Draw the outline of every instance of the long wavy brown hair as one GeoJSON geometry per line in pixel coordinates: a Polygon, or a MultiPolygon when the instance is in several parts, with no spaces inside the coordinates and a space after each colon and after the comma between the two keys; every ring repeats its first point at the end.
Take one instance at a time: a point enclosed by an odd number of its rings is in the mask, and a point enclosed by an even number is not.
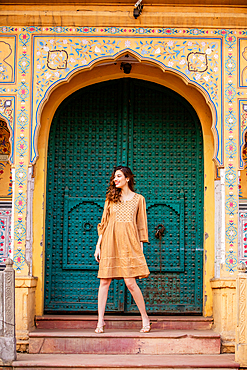
{"type": "Polygon", "coordinates": [[[110,179],[110,183],[106,194],[106,199],[113,202],[117,202],[120,200],[121,194],[121,190],[123,189],[116,188],[114,181],[116,171],[119,170],[124,174],[125,178],[127,178],[129,179],[128,184],[130,190],[133,191],[134,191],[134,176],[130,168],[125,166],[117,166],[113,171],[110,179]]]}

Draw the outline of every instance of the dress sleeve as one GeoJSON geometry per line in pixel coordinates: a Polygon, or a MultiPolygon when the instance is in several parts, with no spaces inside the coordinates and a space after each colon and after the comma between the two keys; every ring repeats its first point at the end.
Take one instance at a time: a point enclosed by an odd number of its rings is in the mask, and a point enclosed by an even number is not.
{"type": "Polygon", "coordinates": [[[110,208],[109,206],[109,202],[110,201],[106,200],[104,205],[104,209],[101,221],[101,223],[99,223],[97,227],[98,233],[99,236],[103,234],[107,226],[109,218],[110,208]]]}
{"type": "Polygon", "coordinates": [[[148,237],[147,217],[146,210],[146,204],[145,199],[142,195],[141,198],[139,202],[137,213],[137,227],[140,241],[143,242],[149,242],[148,237]]]}

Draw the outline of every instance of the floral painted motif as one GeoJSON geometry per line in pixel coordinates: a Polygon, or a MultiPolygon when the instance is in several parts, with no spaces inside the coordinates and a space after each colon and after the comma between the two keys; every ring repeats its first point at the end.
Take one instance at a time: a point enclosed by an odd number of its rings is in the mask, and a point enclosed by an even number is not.
{"type": "Polygon", "coordinates": [[[208,62],[207,55],[206,53],[192,52],[190,53],[189,53],[187,57],[188,63],[188,70],[192,72],[203,72],[207,70],[208,68],[208,62]]]}
{"type": "Polygon", "coordinates": [[[28,148],[28,144],[27,140],[24,136],[24,134],[20,134],[20,138],[16,141],[16,150],[19,155],[20,158],[24,158],[26,156],[28,148]]]}
{"type": "Polygon", "coordinates": [[[219,86],[218,86],[220,67],[219,63],[220,59],[220,44],[218,40],[213,42],[208,41],[190,40],[173,40],[157,41],[153,40],[144,42],[140,41],[136,41],[137,47],[133,49],[139,51],[143,57],[151,57],[163,63],[161,64],[181,72],[192,81],[196,82],[205,88],[216,105],[218,104],[219,92],[219,86]]]}
{"type": "MultiPolygon", "coordinates": [[[[29,53],[31,52],[31,37],[30,32],[27,32],[25,28],[18,29],[19,33],[18,61],[17,62],[18,70],[17,91],[17,117],[15,131],[16,142],[15,147],[16,152],[15,159],[15,197],[14,206],[15,210],[14,219],[14,242],[15,246],[13,254],[14,267],[17,273],[23,273],[26,266],[25,257],[26,224],[26,198],[27,178],[28,158],[27,160],[29,133],[30,111],[29,90],[30,92],[31,68],[31,58],[29,53]]],[[[14,27],[11,32],[17,31],[14,27]]]]}
{"type": "Polygon", "coordinates": [[[38,38],[35,50],[37,67],[36,76],[37,83],[36,104],[40,102],[49,86],[58,80],[65,78],[68,74],[70,72],[74,70],[90,64],[95,59],[109,55],[113,55],[121,49],[118,45],[121,41],[99,40],[88,40],[84,38],[59,38],[55,37],[51,39],[38,38]]]}
{"type": "Polygon", "coordinates": [[[237,125],[233,105],[236,104],[236,98],[237,94],[235,77],[236,71],[236,60],[234,50],[236,47],[236,38],[231,31],[226,34],[225,39],[227,50],[225,61],[226,80],[225,83],[225,120],[227,129],[225,133],[225,151],[227,159],[225,165],[225,181],[226,185],[225,194],[226,198],[225,202],[226,212],[226,256],[225,265],[226,269],[230,274],[234,274],[237,270],[237,251],[236,253],[237,246],[238,224],[238,190],[237,167],[237,144],[236,131],[237,125]]]}
{"type": "Polygon", "coordinates": [[[48,68],[52,70],[65,69],[67,68],[67,64],[68,56],[67,52],[63,50],[57,50],[53,51],[50,51],[48,52],[47,63],[48,68]]]}
{"type": "Polygon", "coordinates": [[[30,57],[25,53],[19,60],[18,65],[19,69],[23,75],[24,74],[28,71],[28,70],[30,66],[30,57]]]}
{"type": "Polygon", "coordinates": [[[237,254],[234,250],[233,252],[227,254],[225,262],[227,270],[231,273],[233,274],[236,271],[238,262],[237,254]]]}

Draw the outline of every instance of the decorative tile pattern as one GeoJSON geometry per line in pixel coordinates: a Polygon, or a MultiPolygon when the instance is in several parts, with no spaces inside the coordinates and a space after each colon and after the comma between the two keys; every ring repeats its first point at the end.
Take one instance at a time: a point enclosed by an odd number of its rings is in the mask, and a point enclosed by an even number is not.
{"type": "Polygon", "coordinates": [[[18,70],[17,85],[17,120],[15,130],[16,143],[15,146],[16,151],[15,170],[15,200],[14,204],[15,208],[14,223],[14,236],[15,242],[14,259],[14,266],[17,273],[27,273],[26,267],[25,256],[26,232],[26,193],[27,185],[28,157],[27,157],[29,142],[29,126],[31,106],[30,107],[29,93],[30,89],[31,69],[30,67],[31,63],[30,53],[31,49],[31,35],[21,28],[19,30],[19,43],[17,65],[18,70]]]}
{"type": "Polygon", "coordinates": [[[236,38],[232,31],[229,30],[225,37],[226,50],[225,65],[225,71],[226,75],[225,80],[225,124],[226,128],[225,133],[225,158],[226,156],[225,165],[225,193],[226,241],[226,253],[225,268],[228,273],[233,274],[237,271],[237,246],[238,224],[238,187],[237,170],[238,172],[237,164],[238,160],[237,137],[237,132],[236,115],[234,110],[236,107],[236,77],[235,79],[236,71],[236,38]]]}

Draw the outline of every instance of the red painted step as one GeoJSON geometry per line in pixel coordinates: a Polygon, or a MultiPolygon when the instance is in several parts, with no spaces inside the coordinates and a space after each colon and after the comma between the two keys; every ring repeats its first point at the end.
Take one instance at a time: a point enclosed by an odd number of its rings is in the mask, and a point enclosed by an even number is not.
{"type": "MultiPolygon", "coordinates": [[[[36,327],[42,329],[94,329],[97,324],[97,315],[45,315],[36,317],[36,327]]],[[[208,330],[212,328],[213,319],[200,316],[151,316],[152,326],[153,329],[173,330],[190,330],[194,329],[199,330],[208,330]]],[[[120,316],[106,315],[105,320],[107,329],[141,329],[141,316],[120,316]]]]}
{"type": "Polygon", "coordinates": [[[82,355],[78,354],[72,355],[61,354],[57,355],[53,354],[37,354],[33,355],[27,354],[19,354],[16,361],[13,364],[13,370],[46,370],[44,369],[53,370],[77,369],[104,370],[123,370],[121,369],[135,370],[162,369],[169,370],[174,369],[178,370],[187,369],[206,370],[204,369],[217,370],[235,370],[239,369],[239,365],[234,362],[234,355],[230,354],[214,355],[155,355],[117,355],[82,355]]]}
{"type": "Polygon", "coordinates": [[[29,353],[47,353],[60,354],[64,353],[71,354],[81,354],[85,353],[92,354],[141,354],[152,355],[177,354],[219,354],[221,342],[220,335],[210,330],[166,330],[154,329],[149,333],[145,334],[141,333],[137,330],[118,330],[108,329],[104,334],[97,334],[92,330],[71,329],[69,330],[60,329],[48,330],[37,329],[29,334],[29,353]]]}

